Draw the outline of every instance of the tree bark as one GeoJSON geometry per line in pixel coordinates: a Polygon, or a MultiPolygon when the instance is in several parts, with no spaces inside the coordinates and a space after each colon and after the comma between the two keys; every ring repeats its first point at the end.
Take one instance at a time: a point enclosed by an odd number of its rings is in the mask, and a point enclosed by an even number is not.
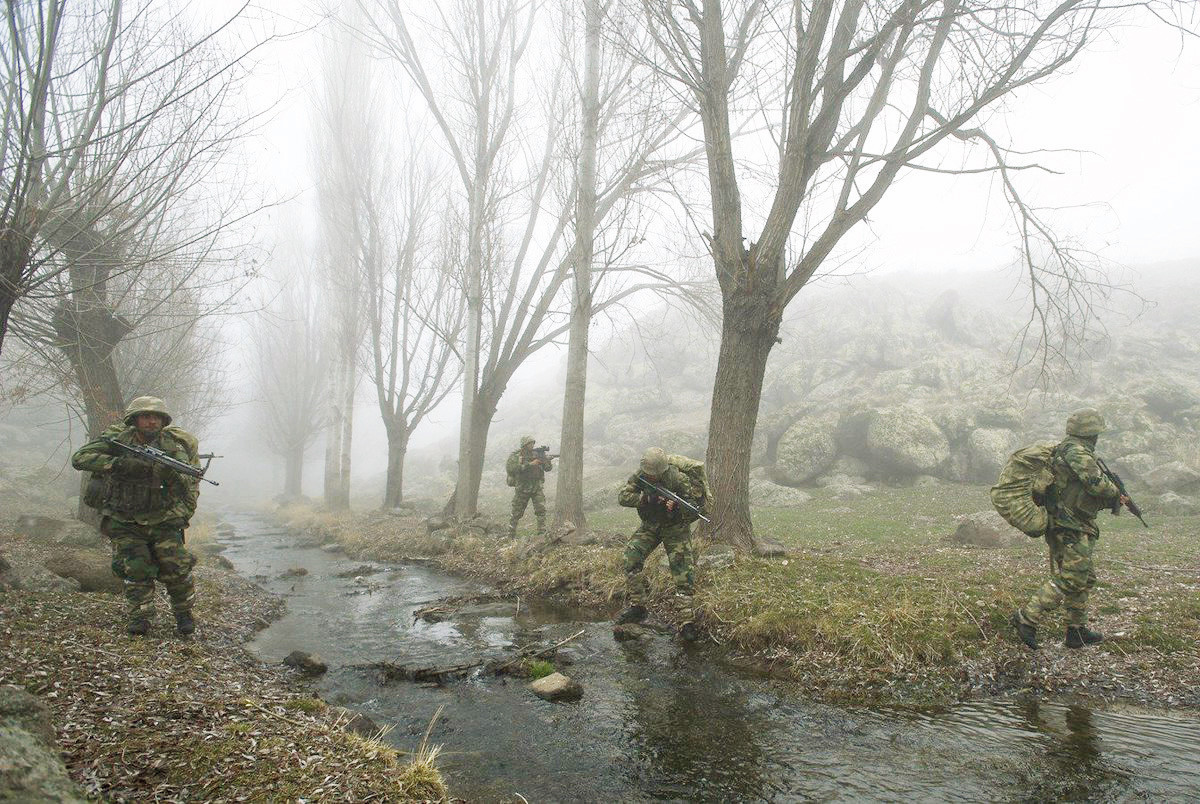
{"type": "Polygon", "coordinates": [[[290,447],[284,457],[285,468],[284,495],[288,500],[302,497],[303,479],[304,444],[302,443],[290,447]]]}
{"type": "Polygon", "coordinates": [[[554,520],[557,526],[569,521],[581,530],[585,524],[583,505],[583,468],[584,422],[589,331],[592,314],[591,266],[594,255],[596,204],[596,165],[599,131],[600,29],[601,10],[599,0],[587,0],[586,6],[584,70],[584,86],[582,99],[582,130],[576,217],[576,259],[561,432],[554,520]]]}
{"type": "MultiPolygon", "coordinates": [[[[757,418],[768,357],[777,340],[781,320],[771,308],[771,288],[758,287],[745,292],[724,294],[722,334],[712,400],[706,466],[713,494],[713,524],[707,531],[711,537],[728,543],[743,552],[754,552],[757,546],[749,514],[749,478],[751,445],[757,418]]],[[[718,264],[718,273],[727,268],[718,264]]]]}
{"type": "Polygon", "coordinates": [[[330,397],[330,412],[326,433],[323,498],[326,506],[337,509],[339,495],[341,468],[340,458],[342,450],[341,442],[344,434],[344,419],[345,413],[341,405],[341,392],[344,367],[340,359],[334,369],[329,391],[330,397]]]}
{"type": "Polygon", "coordinates": [[[403,501],[403,471],[409,436],[408,430],[398,425],[387,426],[388,450],[388,459],[383,506],[383,510],[397,508],[403,501]]]}

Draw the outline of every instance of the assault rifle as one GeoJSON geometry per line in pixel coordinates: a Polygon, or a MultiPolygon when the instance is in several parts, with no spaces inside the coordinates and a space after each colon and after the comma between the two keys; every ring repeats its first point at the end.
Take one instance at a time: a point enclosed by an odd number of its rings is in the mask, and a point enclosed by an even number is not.
{"type": "Polygon", "coordinates": [[[552,459],[560,457],[560,454],[547,452],[551,449],[545,445],[533,448],[532,451],[535,457],[542,462],[545,463],[552,459]]]}
{"type": "Polygon", "coordinates": [[[131,445],[115,439],[104,439],[110,444],[123,450],[129,454],[150,462],[159,464],[182,474],[199,479],[214,485],[220,485],[217,481],[210,480],[204,476],[213,458],[224,457],[209,453],[197,455],[201,459],[207,459],[202,469],[179,460],[159,449],[146,445],[131,445]]]}
{"type": "Polygon", "coordinates": [[[639,485],[650,498],[652,502],[657,498],[672,501],[695,514],[700,519],[707,523],[712,521],[702,513],[698,507],[675,493],[650,481],[639,473],[636,478],[639,485]]]}
{"type": "MultiPolygon", "coordinates": [[[[1143,518],[1141,510],[1128,493],[1121,479],[1115,472],[1111,471],[1104,461],[1097,456],[1096,461],[1099,468],[1117,488],[1124,501],[1124,506],[1128,508],[1147,529],[1149,526],[1143,518]]],[[[1121,502],[1114,506],[1113,512],[1118,513],[1121,502]]]]}

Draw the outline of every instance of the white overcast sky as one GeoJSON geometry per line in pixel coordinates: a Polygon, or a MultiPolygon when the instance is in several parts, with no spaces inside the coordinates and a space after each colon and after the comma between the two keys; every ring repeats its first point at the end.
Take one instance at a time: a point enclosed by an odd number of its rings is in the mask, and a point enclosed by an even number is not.
{"type": "MultiPolygon", "coordinates": [[[[1061,171],[1061,175],[1023,175],[1031,199],[1043,206],[1080,207],[1062,219],[1085,244],[1115,262],[1132,265],[1200,256],[1200,206],[1195,188],[1200,187],[1200,158],[1196,146],[1200,125],[1200,41],[1184,42],[1161,23],[1127,26],[1094,43],[1068,74],[1022,92],[1003,116],[989,121],[989,131],[1016,149],[1075,149],[1042,157],[1040,161],[1061,171]]],[[[854,233],[857,242],[869,245],[863,257],[874,270],[990,268],[1011,262],[1015,239],[1002,197],[990,178],[910,174],[891,190],[872,215],[870,229],[854,233]]],[[[252,86],[264,99],[282,97],[274,121],[265,127],[253,151],[264,182],[285,193],[305,193],[312,188],[308,108],[319,72],[319,33],[313,32],[270,47],[252,86]]]]}

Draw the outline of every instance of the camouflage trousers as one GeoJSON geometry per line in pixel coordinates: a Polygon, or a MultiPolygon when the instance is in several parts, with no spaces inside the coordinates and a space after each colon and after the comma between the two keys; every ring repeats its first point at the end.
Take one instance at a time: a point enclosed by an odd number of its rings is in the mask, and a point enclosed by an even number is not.
{"type": "Polygon", "coordinates": [[[695,573],[690,524],[656,524],[643,521],[626,544],[623,555],[623,566],[625,574],[627,595],[630,605],[645,605],[649,594],[649,585],[642,572],[646,558],[661,543],[667,555],[670,569],[676,589],[677,604],[683,613],[691,608],[690,598],[693,593],[695,573]]]}
{"type": "Polygon", "coordinates": [[[1021,615],[1028,624],[1038,626],[1046,615],[1063,605],[1066,613],[1068,625],[1077,626],[1087,625],[1087,604],[1090,590],[1095,586],[1096,580],[1092,558],[1096,537],[1076,531],[1056,530],[1046,536],[1049,544],[1052,570],[1051,578],[1036,591],[1021,611],[1021,615]]]}
{"type": "Polygon", "coordinates": [[[516,528],[525,511],[528,504],[532,502],[537,522],[537,531],[539,535],[546,531],[546,504],[544,491],[542,482],[528,486],[518,485],[515,489],[511,506],[510,533],[515,535],[516,528]]]}
{"type": "Polygon", "coordinates": [[[110,538],[112,553],[112,572],[123,581],[131,621],[151,618],[154,611],[154,583],[157,579],[167,590],[174,613],[190,612],[194,601],[194,588],[191,571],[195,563],[195,557],[185,548],[183,530],[176,525],[163,524],[148,526],[107,518],[102,522],[101,531],[110,538]]]}

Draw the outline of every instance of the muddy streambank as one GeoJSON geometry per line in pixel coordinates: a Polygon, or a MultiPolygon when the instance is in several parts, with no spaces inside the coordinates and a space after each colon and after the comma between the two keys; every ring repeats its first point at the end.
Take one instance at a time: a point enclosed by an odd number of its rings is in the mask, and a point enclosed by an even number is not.
{"type": "Polygon", "coordinates": [[[250,649],[270,664],[299,649],[321,654],[330,670],[312,683],[323,700],[363,712],[392,730],[384,737],[402,748],[418,741],[438,711],[430,739],[444,748],[438,762],[456,795],[476,800],[658,800],[763,800],[927,797],[979,800],[1073,797],[1119,800],[1133,797],[1184,798],[1200,796],[1200,762],[1194,755],[1200,724],[1192,715],[1027,696],[933,708],[837,706],[812,700],[804,686],[746,671],[713,642],[683,644],[664,626],[627,642],[614,641],[607,611],[515,597],[461,607],[445,607],[444,618],[413,616],[449,598],[474,596],[491,591],[477,580],[451,575],[423,561],[385,563],[348,557],[334,545],[297,547],[298,536],[260,517],[237,517],[223,554],[238,571],[285,598],[288,612],[250,642],[250,649]],[[512,656],[514,647],[568,641],[554,657],[555,667],[583,684],[581,701],[553,704],[533,696],[522,679],[485,672],[481,662],[512,656]],[[412,667],[478,666],[438,681],[413,682],[380,673],[381,665],[412,667]]]}

